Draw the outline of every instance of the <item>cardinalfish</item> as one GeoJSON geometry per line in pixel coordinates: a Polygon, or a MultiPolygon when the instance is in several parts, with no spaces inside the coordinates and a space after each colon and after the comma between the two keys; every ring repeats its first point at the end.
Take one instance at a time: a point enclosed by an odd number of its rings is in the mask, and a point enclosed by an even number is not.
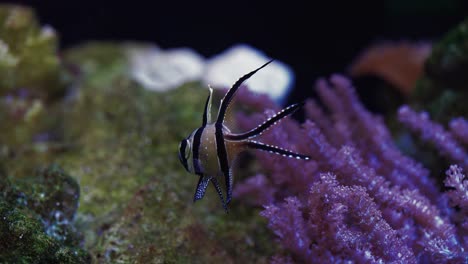
{"type": "Polygon", "coordinates": [[[290,158],[294,158],[302,160],[310,160],[309,156],[300,154],[275,146],[253,140],[282,119],[298,110],[304,103],[297,103],[289,106],[280,111],[256,127],[244,133],[236,134],[230,132],[230,130],[224,123],[226,112],[236,92],[244,81],[248,79],[258,71],[273,61],[271,60],[259,68],[243,76],[230,88],[221,101],[220,107],[215,121],[211,121],[212,88],[209,86],[209,94],[205,104],[202,126],[193,131],[189,136],[180,142],[179,149],[179,159],[188,172],[198,175],[199,179],[194,196],[194,202],[203,198],[210,181],[216,190],[224,208],[227,213],[227,206],[230,202],[232,197],[233,182],[233,178],[231,166],[239,153],[249,149],[256,149],[284,156],[290,158]],[[224,176],[226,193],[227,197],[225,202],[218,178],[224,176]]]}

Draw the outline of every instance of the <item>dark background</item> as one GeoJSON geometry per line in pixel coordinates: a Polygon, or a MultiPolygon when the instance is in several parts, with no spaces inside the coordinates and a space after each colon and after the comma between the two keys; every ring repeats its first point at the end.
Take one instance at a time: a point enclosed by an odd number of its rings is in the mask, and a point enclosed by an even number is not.
{"type": "Polygon", "coordinates": [[[189,46],[206,57],[216,54],[237,43],[246,43],[291,66],[296,76],[295,89],[291,93],[287,103],[299,100],[311,93],[311,89],[316,78],[336,72],[343,72],[360,51],[376,41],[393,40],[427,41],[437,40],[448,30],[460,22],[468,13],[468,0],[394,0],[365,2],[351,1],[306,1],[299,3],[292,1],[261,2],[257,1],[139,1],[108,2],[104,1],[43,1],[9,1],[31,6],[35,8],[42,24],[48,24],[54,27],[60,35],[61,48],[66,48],[88,40],[129,40],[153,42],[163,48],[189,46]]]}

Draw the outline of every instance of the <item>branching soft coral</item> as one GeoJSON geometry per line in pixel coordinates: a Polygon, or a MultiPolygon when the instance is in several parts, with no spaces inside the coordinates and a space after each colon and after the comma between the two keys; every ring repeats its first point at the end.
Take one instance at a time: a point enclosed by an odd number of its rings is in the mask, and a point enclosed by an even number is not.
{"type": "Polygon", "coordinates": [[[468,180],[463,173],[461,168],[456,165],[453,165],[446,171],[447,177],[445,181],[445,186],[453,188],[455,190],[448,191],[447,195],[451,198],[450,199],[454,205],[459,206],[463,210],[468,210],[468,180]]]}
{"type": "Polygon", "coordinates": [[[459,207],[459,211],[454,211],[451,217],[455,223],[459,226],[459,234],[462,238],[466,246],[468,243],[468,220],[465,218],[468,214],[468,180],[463,172],[461,168],[456,165],[452,165],[446,172],[447,177],[444,182],[446,187],[451,188],[447,193],[451,206],[459,207]]]}
{"type": "Polygon", "coordinates": [[[425,112],[417,113],[407,106],[402,106],[399,110],[398,116],[400,121],[409,127],[413,131],[419,133],[422,140],[430,142],[434,144],[440,153],[461,166],[466,170],[468,170],[468,155],[456,138],[459,138],[464,141],[468,140],[467,132],[466,128],[467,124],[465,120],[461,118],[455,119],[451,122],[451,129],[453,133],[445,130],[443,126],[430,120],[428,114],[425,112]]]}
{"type": "MultiPolygon", "coordinates": [[[[275,256],[274,261],[324,262],[329,263],[343,262],[351,260],[359,262],[465,262],[468,258],[466,253],[467,245],[462,228],[454,218],[456,210],[445,207],[448,198],[439,191],[433,179],[429,178],[429,171],[418,162],[405,155],[396,147],[386,126],[381,118],[367,111],[359,101],[350,81],[343,76],[335,75],[328,81],[319,79],[316,88],[325,109],[320,108],[318,102],[310,101],[306,103],[306,121],[302,126],[292,120],[284,120],[281,126],[263,135],[264,139],[310,155],[313,160],[306,163],[293,160],[283,160],[260,152],[256,153],[259,162],[265,169],[265,175],[258,175],[238,185],[234,194],[256,205],[267,205],[262,213],[269,221],[269,226],[276,234],[289,255],[275,256]],[[251,196],[257,199],[244,198],[251,196]]],[[[239,115],[239,123],[246,128],[250,128],[265,116],[255,115],[239,115]]],[[[450,176],[446,186],[454,187],[460,176],[450,176]]],[[[248,105],[262,104],[266,105],[265,101],[245,100],[248,105]]],[[[466,123],[455,123],[454,127],[466,125],[466,123]]],[[[426,128],[438,132],[436,126],[426,128]]],[[[269,115],[275,111],[267,110],[264,114],[269,115]]],[[[464,137],[465,133],[458,133],[456,137],[464,137]]],[[[453,198],[450,194],[451,201],[463,201],[453,198]]],[[[463,158],[453,159],[459,163],[463,158]]]]}
{"type": "Polygon", "coordinates": [[[368,194],[365,187],[357,186],[346,186],[340,185],[332,173],[320,174],[320,180],[315,182],[303,203],[296,197],[286,198],[285,202],[275,205],[268,206],[261,214],[269,219],[269,227],[273,229],[287,249],[294,255],[296,260],[309,263],[315,261],[334,263],[344,262],[351,259],[360,263],[373,262],[393,262],[416,263],[416,258],[411,250],[405,245],[404,241],[399,235],[383,218],[378,206],[368,194]]]}
{"type": "Polygon", "coordinates": [[[450,127],[451,132],[455,138],[456,138],[462,143],[466,145],[468,145],[468,122],[466,119],[459,117],[461,118],[456,118],[451,121],[449,125],[450,127]]]}

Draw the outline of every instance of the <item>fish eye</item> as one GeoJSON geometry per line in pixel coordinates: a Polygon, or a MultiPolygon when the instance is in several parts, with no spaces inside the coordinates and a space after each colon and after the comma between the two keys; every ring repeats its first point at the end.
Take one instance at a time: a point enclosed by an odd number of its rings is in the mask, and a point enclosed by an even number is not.
{"type": "Polygon", "coordinates": [[[186,163],[190,156],[191,149],[191,145],[189,140],[187,139],[185,139],[181,141],[179,145],[179,159],[183,164],[186,163]]]}

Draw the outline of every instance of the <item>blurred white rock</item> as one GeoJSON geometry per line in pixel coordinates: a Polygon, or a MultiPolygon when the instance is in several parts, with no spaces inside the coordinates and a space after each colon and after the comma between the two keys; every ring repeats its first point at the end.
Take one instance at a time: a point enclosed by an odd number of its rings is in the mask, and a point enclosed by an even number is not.
{"type": "Polygon", "coordinates": [[[205,62],[203,57],[189,48],[178,48],[163,50],[155,46],[148,48],[138,48],[129,50],[129,56],[131,67],[130,73],[133,78],[144,87],[151,90],[160,91],[165,91],[179,86],[187,82],[201,79],[205,68],[205,62]]]}
{"type": "MultiPolygon", "coordinates": [[[[250,46],[243,44],[233,46],[220,54],[218,54],[207,60],[190,48],[179,48],[164,50],[156,46],[133,48],[129,49],[130,73],[133,78],[145,88],[156,91],[165,91],[179,86],[190,81],[203,81],[207,88],[209,84],[214,88],[229,88],[242,76],[266,63],[270,59],[262,52],[250,46]]],[[[258,72],[244,83],[251,90],[258,93],[266,93],[274,100],[281,103],[293,85],[294,75],[291,69],[285,64],[276,60],[258,72]]]]}
{"type": "MultiPolygon", "coordinates": [[[[228,49],[222,53],[211,58],[207,62],[205,72],[203,75],[203,82],[217,88],[228,88],[243,75],[259,67],[271,59],[262,52],[250,46],[243,44],[239,44],[228,49]]],[[[275,60],[266,67],[262,69],[244,83],[250,89],[255,92],[268,94],[275,101],[280,102],[286,97],[287,93],[293,85],[294,79],[293,71],[285,64],[275,60]]]]}

